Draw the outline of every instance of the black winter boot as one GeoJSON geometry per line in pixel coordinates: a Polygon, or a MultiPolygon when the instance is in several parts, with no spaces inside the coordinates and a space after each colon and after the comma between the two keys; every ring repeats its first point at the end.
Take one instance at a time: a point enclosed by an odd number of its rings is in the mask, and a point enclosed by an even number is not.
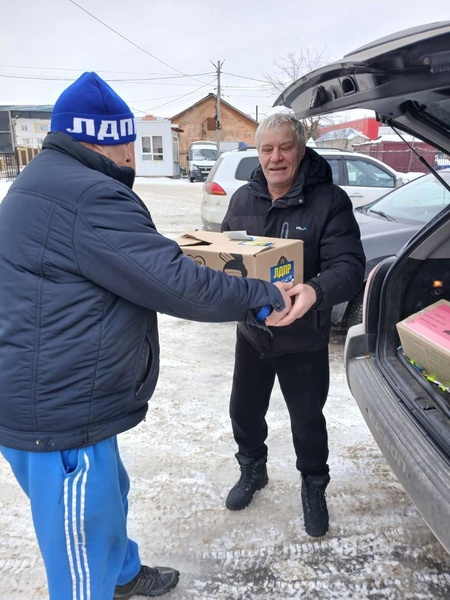
{"type": "Polygon", "coordinates": [[[302,483],[301,494],[303,509],[305,529],[308,535],[315,537],[323,536],[327,533],[329,525],[329,517],[326,502],[326,495],[325,490],[330,480],[329,474],[320,476],[314,475],[302,476],[302,483]]]}
{"type": "Polygon", "coordinates": [[[256,460],[237,453],[236,456],[240,466],[241,474],[240,479],[230,491],[226,500],[226,506],[231,510],[240,510],[245,508],[251,503],[254,493],[267,485],[268,481],[267,468],[266,469],[267,455],[261,458],[256,460]]]}

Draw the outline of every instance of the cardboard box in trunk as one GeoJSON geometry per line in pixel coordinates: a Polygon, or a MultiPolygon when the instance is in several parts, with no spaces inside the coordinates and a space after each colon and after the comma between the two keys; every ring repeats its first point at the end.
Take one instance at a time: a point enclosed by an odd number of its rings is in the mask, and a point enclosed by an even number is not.
{"type": "Polygon", "coordinates": [[[434,377],[445,386],[450,386],[450,302],[443,300],[439,301],[408,317],[397,324],[397,329],[405,355],[417,363],[430,375],[434,377]]]}
{"type": "Polygon", "coordinates": [[[276,238],[247,236],[246,232],[228,232],[224,233],[200,231],[186,233],[176,240],[180,246],[184,254],[190,257],[199,264],[234,275],[261,279],[272,282],[281,281],[294,281],[298,283],[303,282],[303,241],[297,240],[276,238]]]}

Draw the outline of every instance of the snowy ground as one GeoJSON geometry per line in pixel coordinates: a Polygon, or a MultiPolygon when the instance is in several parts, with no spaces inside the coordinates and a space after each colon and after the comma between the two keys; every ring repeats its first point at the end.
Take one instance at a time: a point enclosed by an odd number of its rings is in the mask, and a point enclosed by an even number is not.
{"type": "MultiPolygon", "coordinates": [[[[143,560],[151,565],[168,564],[182,571],[179,586],[165,598],[169,600],[281,600],[291,598],[308,600],[442,600],[450,598],[450,558],[435,539],[392,474],[372,438],[347,387],[343,365],[343,339],[335,336],[330,346],[332,384],[325,412],[329,426],[331,481],[328,491],[331,526],[328,535],[319,540],[307,537],[302,525],[299,477],[297,473],[286,408],[278,388],[274,392],[269,415],[269,485],[256,495],[252,505],[240,513],[227,510],[224,505],[226,494],[238,476],[227,406],[233,362],[234,324],[201,324],[160,316],[162,364],[160,380],[145,423],[119,437],[122,455],[131,480],[129,535],[139,542],[143,560]]],[[[0,600],[43,600],[47,598],[44,568],[35,541],[27,502],[4,461],[0,459],[0,600]]],[[[135,188],[148,205],[160,232],[172,237],[201,226],[200,215],[201,184],[184,181],[138,180],[135,188]]],[[[0,184],[0,197],[7,186],[0,184]]]]}

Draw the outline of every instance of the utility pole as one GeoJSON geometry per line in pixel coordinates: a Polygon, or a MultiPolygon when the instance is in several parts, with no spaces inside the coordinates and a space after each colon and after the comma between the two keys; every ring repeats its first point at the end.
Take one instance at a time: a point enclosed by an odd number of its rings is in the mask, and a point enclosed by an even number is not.
{"type": "Polygon", "coordinates": [[[216,141],[218,156],[220,155],[220,132],[222,128],[221,121],[221,89],[220,84],[221,66],[223,66],[223,62],[218,61],[217,65],[213,64],[216,69],[217,73],[217,83],[216,106],[216,113],[215,117],[216,131],[216,141]]]}
{"type": "Polygon", "coordinates": [[[10,140],[11,150],[14,154],[16,151],[16,135],[15,128],[17,117],[13,118],[11,111],[12,110],[8,110],[9,121],[10,133],[10,140]]]}

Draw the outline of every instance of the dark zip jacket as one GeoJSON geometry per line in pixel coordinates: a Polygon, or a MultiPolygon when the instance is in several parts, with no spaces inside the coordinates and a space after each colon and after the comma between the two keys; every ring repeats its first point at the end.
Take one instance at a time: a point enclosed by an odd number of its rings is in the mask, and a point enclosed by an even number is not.
{"type": "Polygon", "coordinates": [[[41,151],[16,179],[0,206],[0,445],[30,451],[50,451],[90,445],[133,427],[143,419],[158,378],[159,362],[157,312],[192,320],[210,322],[256,320],[250,310],[268,304],[278,309],[285,306],[277,288],[270,283],[230,276],[198,265],[180,251],[178,244],[158,233],[145,205],[131,189],[135,172],[129,168],[120,168],[113,162],[62,133],[49,133],[41,151]]]}
{"type": "Polygon", "coordinates": [[[317,349],[329,343],[332,306],[351,299],[362,287],[364,275],[365,259],[358,225],[354,217],[351,201],[346,193],[339,187],[333,184],[331,169],[326,160],[310,148],[306,148],[306,153],[293,186],[285,196],[272,202],[261,166],[255,170],[249,183],[238,189],[233,195],[222,225],[222,231],[246,230],[249,235],[290,238],[304,240],[304,282],[310,282],[317,294],[317,303],[303,316],[288,327],[271,327],[272,337],[244,324],[239,324],[239,328],[248,340],[265,356],[271,356],[317,349]]]}

